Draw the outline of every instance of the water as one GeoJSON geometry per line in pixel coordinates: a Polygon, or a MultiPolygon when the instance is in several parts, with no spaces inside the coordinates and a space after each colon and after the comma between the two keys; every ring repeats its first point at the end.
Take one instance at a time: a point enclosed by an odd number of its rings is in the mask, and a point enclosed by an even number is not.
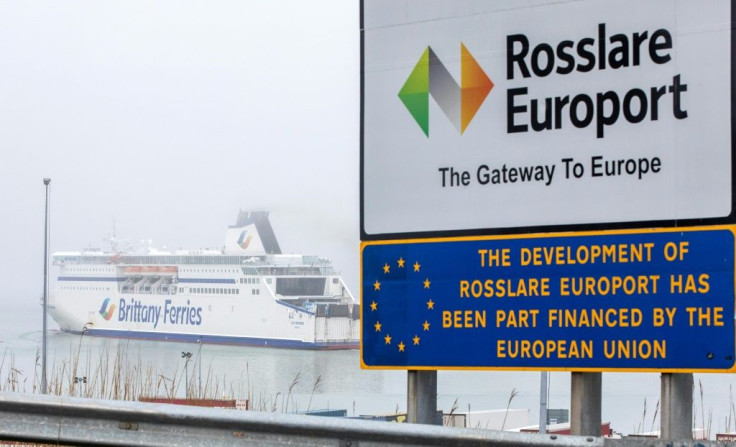
{"type": "MultiPolygon", "coordinates": [[[[277,411],[325,408],[346,410],[351,417],[366,414],[388,414],[406,411],[406,372],[398,370],[361,370],[358,351],[310,351],[211,345],[114,339],[66,334],[54,329],[48,335],[49,350],[48,359],[50,367],[69,366],[76,353],[80,353],[78,376],[92,374],[101,357],[123,353],[131,368],[151,367],[170,384],[172,376],[178,377],[177,395],[184,396],[184,376],[205,383],[218,383],[221,393],[218,397],[243,398],[250,396],[252,405],[277,411]],[[181,355],[186,352],[193,353],[188,363],[181,355]]],[[[529,372],[440,371],[438,375],[438,407],[448,412],[454,404],[458,411],[496,409],[506,409],[512,389],[518,392],[510,404],[511,408],[530,409],[530,421],[535,424],[538,420],[540,373],[529,372]]],[[[611,422],[613,430],[626,434],[635,432],[639,426],[644,431],[659,428],[659,419],[653,419],[660,392],[659,375],[655,373],[604,373],[602,419],[611,422]]],[[[6,378],[10,352],[14,358],[14,367],[21,371],[21,388],[31,391],[35,363],[41,344],[40,317],[6,312],[0,315],[0,348],[4,348],[6,355],[1,378],[6,378]]],[[[736,385],[736,379],[730,374],[695,374],[694,410],[696,425],[703,426],[702,415],[712,415],[711,432],[724,431],[731,404],[730,387],[736,385]],[[701,401],[699,383],[704,387],[701,401]]],[[[570,392],[570,373],[556,372],[550,375],[549,408],[569,408],[570,392]]],[[[50,319],[50,328],[56,327],[50,319]]]]}

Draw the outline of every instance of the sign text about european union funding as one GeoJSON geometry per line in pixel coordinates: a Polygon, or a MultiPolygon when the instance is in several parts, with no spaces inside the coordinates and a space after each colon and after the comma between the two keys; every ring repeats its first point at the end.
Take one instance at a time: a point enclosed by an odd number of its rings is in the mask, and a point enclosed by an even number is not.
{"type": "Polygon", "coordinates": [[[500,237],[469,240],[458,239],[407,243],[367,243],[363,250],[363,322],[362,362],[367,367],[595,369],[600,370],[732,370],[734,365],[734,236],[732,227],[710,227],[702,230],[600,233],[546,237],[500,237]]]}

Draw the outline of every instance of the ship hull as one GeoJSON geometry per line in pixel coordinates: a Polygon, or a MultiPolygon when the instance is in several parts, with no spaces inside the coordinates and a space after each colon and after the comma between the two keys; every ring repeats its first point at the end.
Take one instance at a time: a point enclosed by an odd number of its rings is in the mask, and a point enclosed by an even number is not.
{"type": "Polygon", "coordinates": [[[149,249],[143,252],[126,253],[97,251],[54,253],[54,265],[60,268],[49,304],[49,313],[59,324],[63,331],[109,337],[317,350],[358,349],[360,333],[359,307],[329,260],[317,256],[282,254],[264,213],[241,213],[236,226],[228,228],[224,250],[183,250],[172,253],[149,249]]]}
{"type": "Polygon", "coordinates": [[[277,339],[267,339],[255,337],[225,336],[219,336],[175,333],[120,330],[89,329],[84,331],[74,331],[61,329],[62,331],[78,335],[84,333],[85,336],[92,336],[116,338],[159,341],[193,343],[199,343],[223,345],[260,347],[290,349],[319,350],[353,350],[359,348],[359,342],[355,341],[314,343],[297,340],[277,339]]]}
{"type": "Polygon", "coordinates": [[[353,317],[357,312],[357,306],[346,316],[321,315],[265,295],[237,298],[179,295],[132,295],[125,296],[114,293],[98,295],[93,292],[78,291],[73,294],[53,294],[49,311],[64,332],[107,337],[216,344],[296,349],[327,350],[359,349],[359,320],[353,317]]]}

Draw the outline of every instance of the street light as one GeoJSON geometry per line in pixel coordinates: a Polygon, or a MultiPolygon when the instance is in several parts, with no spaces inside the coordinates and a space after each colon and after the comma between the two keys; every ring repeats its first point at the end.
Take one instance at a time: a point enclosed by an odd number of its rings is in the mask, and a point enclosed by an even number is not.
{"type": "Polygon", "coordinates": [[[48,222],[49,200],[49,190],[50,178],[44,178],[43,182],[45,186],[45,217],[44,240],[44,266],[43,270],[44,278],[43,301],[42,305],[43,309],[42,348],[42,357],[41,361],[42,365],[41,380],[41,394],[47,394],[47,366],[46,362],[47,358],[47,320],[48,290],[48,246],[49,226],[48,222]]]}

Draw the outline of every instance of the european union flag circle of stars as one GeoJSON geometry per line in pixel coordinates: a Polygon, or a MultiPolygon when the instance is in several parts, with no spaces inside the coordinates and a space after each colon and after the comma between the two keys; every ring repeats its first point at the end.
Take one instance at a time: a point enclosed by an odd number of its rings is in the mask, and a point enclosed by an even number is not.
{"type": "Polygon", "coordinates": [[[412,256],[409,250],[389,250],[380,253],[367,254],[368,260],[364,257],[363,296],[363,342],[365,350],[375,354],[370,363],[398,365],[410,365],[412,358],[423,357],[432,352],[433,329],[436,331],[439,320],[433,296],[433,292],[436,287],[433,282],[431,266],[418,256],[412,256]]]}

